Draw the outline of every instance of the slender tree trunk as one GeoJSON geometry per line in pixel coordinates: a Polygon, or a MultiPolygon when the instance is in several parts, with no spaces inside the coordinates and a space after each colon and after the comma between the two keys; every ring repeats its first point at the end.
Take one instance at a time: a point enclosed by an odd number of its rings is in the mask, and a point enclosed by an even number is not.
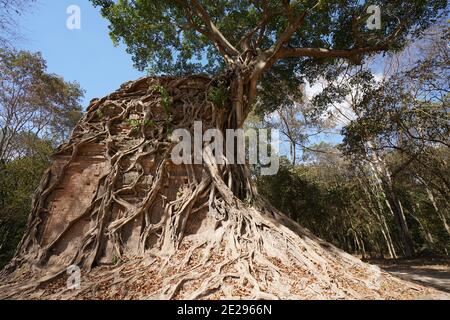
{"type": "Polygon", "coordinates": [[[439,209],[437,204],[433,193],[423,178],[420,178],[421,181],[425,188],[428,198],[434,209],[437,215],[441,221],[446,232],[450,235],[450,227],[447,221],[445,214],[439,209]]]}
{"type": "MultiPolygon", "coordinates": [[[[28,297],[41,285],[66,274],[69,266],[77,265],[83,269],[83,290],[75,292],[60,290],[60,295],[68,294],[72,298],[92,294],[94,288],[121,284],[136,287],[136,281],[152,282],[150,291],[143,292],[136,290],[134,298],[195,299],[212,297],[262,299],[316,297],[348,298],[381,297],[379,275],[372,267],[318,238],[276,210],[256,192],[246,165],[213,162],[212,141],[202,141],[202,162],[198,164],[174,164],[171,154],[178,145],[173,139],[177,129],[187,130],[191,138],[197,121],[203,122],[202,134],[211,129],[238,128],[246,113],[246,85],[244,80],[243,97],[232,94],[223,107],[206,99],[215,79],[192,77],[144,78],[124,84],[119,90],[101,99],[93,100],[69,141],[56,150],[54,165],[45,172],[35,196],[27,229],[14,259],[0,276],[15,278],[13,282],[8,282],[7,290],[0,284],[0,299],[13,296],[28,297]],[[235,115],[241,104],[244,108],[242,117],[235,115]],[[126,279],[113,280],[117,274],[126,274],[126,279]],[[73,195],[81,198],[85,201],[73,201],[73,195]],[[92,268],[107,264],[108,268],[92,268]]],[[[109,298],[118,296],[106,290],[109,298]]],[[[383,275],[383,281],[390,281],[387,275],[383,275]]]]}
{"type": "Polygon", "coordinates": [[[375,149],[373,143],[369,141],[368,145],[371,150],[371,161],[369,163],[376,178],[383,191],[383,194],[386,200],[386,204],[394,216],[396,224],[398,228],[400,237],[404,248],[405,256],[410,257],[415,255],[414,245],[411,233],[408,226],[401,202],[394,189],[393,182],[388,169],[381,157],[375,153],[375,149]]]}

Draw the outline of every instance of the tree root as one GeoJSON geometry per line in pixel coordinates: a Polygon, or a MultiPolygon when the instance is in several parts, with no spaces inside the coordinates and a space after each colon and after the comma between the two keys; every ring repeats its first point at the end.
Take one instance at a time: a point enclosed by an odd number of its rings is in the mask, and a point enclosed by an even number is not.
{"type": "Polygon", "coordinates": [[[174,143],[170,139],[171,130],[178,128],[193,129],[193,121],[202,121],[204,131],[210,128],[229,129],[232,110],[218,107],[208,100],[208,91],[213,82],[205,77],[167,78],[144,78],[124,84],[120,90],[102,99],[92,101],[85,116],[75,129],[70,140],[56,151],[54,165],[45,174],[36,194],[27,230],[15,257],[3,272],[0,298],[48,298],[75,299],[90,298],[189,299],[222,298],[277,299],[332,298],[339,299],[398,298],[414,294],[420,290],[388,276],[375,267],[366,264],[318,238],[276,210],[257,194],[245,165],[216,164],[207,145],[203,165],[173,165],[169,157],[174,143]],[[50,217],[62,214],[52,209],[53,195],[71,169],[94,146],[101,146],[102,150],[97,156],[101,156],[106,168],[98,180],[91,202],[65,225],[59,233],[49,238],[48,230],[54,230],[50,217]],[[65,289],[65,271],[70,264],[82,267],[81,290],[65,289]]]}

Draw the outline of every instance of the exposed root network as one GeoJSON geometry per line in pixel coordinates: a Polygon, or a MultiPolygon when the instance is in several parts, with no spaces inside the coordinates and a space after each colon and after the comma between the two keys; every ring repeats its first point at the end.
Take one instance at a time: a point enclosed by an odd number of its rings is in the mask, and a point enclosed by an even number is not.
{"type": "Polygon", "coordinates": [[[377,267],[366,264],[318,238],[276,210],[256,193],[246,166],[228,164],[218,165],[213,162],[211,152],[204,152],[204,165],[174,165],[171,160],[171,152],[175,142],[171,141],[170,134],[174,129],[183,128],[193,131],[194,121],[203,121],[203,130],[217,128],[223,131],[235,122],[229,100],[221,106],[210,100],[209,93],[217,83],[205,77],[168,78],[145,78],[124,84],[120,90],[102,99],[92,101],[85,116],[77,126],[69,142],[61,146],[56,152],[54,165],[46,172],[36,193],[28,227],[14,259],[1,275],[0,298],[82,299],[86,298],[181,299],[245,298],[258,299],[363,299],[408,298],[433,294],[423,288],[405,283],[382,272],[377,267]],[[67,266],[81,266],[81,289],[66,289],[67,266]],[[67,205],[69,197],[76,197],[72,205],[67,205]]]}

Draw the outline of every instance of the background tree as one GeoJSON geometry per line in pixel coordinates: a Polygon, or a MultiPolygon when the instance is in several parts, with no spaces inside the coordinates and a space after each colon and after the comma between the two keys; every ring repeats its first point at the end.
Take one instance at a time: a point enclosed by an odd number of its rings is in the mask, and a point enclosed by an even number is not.
{"type": "Polygon", "coordinates": [[[263,119],[263,124],[267,127],[277,129],[283,137],[289,146],[291,162],[295,165],[300,158],[300,150],[311,150],[311,140],[326,132],[333,124],[326,119],[310,116],[311,111],[314,107],[311,103],[304,89],[300,90],[301,95],[298,99],[289,98],[271,114],[265,114],[259,110],[255,110],[255,114],[263,119]]]}
{"type": "MultiPolygon", "coordinates": [[[[427,37],[411,43],[403,52],[385,61],[385,65],[389,72],[378,80],[374,78],[366,65],[358,68],[343,66],[342,76],[335,81],[325,81],[323,91],[315,97],[311,103],[318,119],[329,118],[339,127],[343,125],[344,143],[342,147],[345,155],[325,149],[321,152],[311,152],[311,147],[305,149],[307,162],[301,165],[308,172],[336,172],[347,183],[353,182],[356,192],[345,192],[346,196],[353,194],[358,195],[345,205],[329,216],[321,212],[322,205],[319,200],[316,208],[299,194],[289,192],[295,180],[295,170],[291,169],[286,177],[280,170],[279,177],[259,177],[260,189],[276,206],[311,229],[316,234],[350,251],[357,249],[346,237],[347,226],[330,230],[339,230],[339,237],[330,237],[321,227],[345,210],[351,212],[344,224],[350,221],[362,229],[356,230],[364,241],[358,241],[368,251],[383,253],[391,257],[413,254],[416,250],[420,252],[447,253],[450,242],[448,238],[448,203],[445,196],[446,182],[444,176],[448,175],[447,153],[448,133],[447,105],[446,96],[448,92],[448,51],[446,47],[448,26],[439,24],[426,31],[427,37]],[[406,249],[407,244],[398,219],[393,219],[400,211],[406,222],[410,248],[406,249]],[[425,174],[435,187],[432,191],[428,182],[418,177],[425,174]],[[314,219],[305,214],[310,208],[317,213],[314,219]],[[344,156],[352,161],[352,166],[340,159],[344,156]],[[407,54],[413,52],[413,60],[407,54]],[[314,224],[317,220],[322,222],[318,225],[314,224]],[[434,171],[435,178],[430,177],[434,171]],[[304,201],[309,204],[300,205],[304,201]]],[[[320,175],[316,178],[326,184],[334,180],[333,176],[320,175]]],[[[305,179],[310,175],[304,173],[300,178],[305,179]]],[[[337,206],[330,205],[328,211],[337,206]]],[[[320,187],[317,192],[323,194],[320,187]]]]}
{"type": "Polygon", "coordinates": [[[0,163],[0,232],[1,236],[0,241],[0,269],[10,260],[14,253],[19,242],[23,235],[29,215],[32,200],[32,196],[38,185],[43,173],[51,163],[51,155],[53,148],[50,141],[42,140],[33,135],[21,133],[19,138],[20,143],[18,152],[19,156],[10,161],[0,163]]]}
{"type": "Polygon", "coordinates": [[[258,84],[262,85],[263,92],[279,92],[271,97],[264,109],[280,105],[272,102],[274,98],[287,99],[282,86],[291,88],[290,96],[295,96],[296,86],[303,75],[312,80],[322,75],[324,69],[335,64],[338,57],[359,63],[366,56],[377,52],[399,49],[411,35],[417,35],[433,22],[440,10],[445,9],[448,1],[374,1],[369,4],[380,6],[383,22],[379,30],[371,31],[366,28],[367,3],[359,1],[209,1],[187,0],[157,1],[133,1],[92,0],[93,4],[101,7],[103,16],[110,21],[111,36],[115,42],[124,41],[138,69],[149,67],[151,71],[173,74],[189,74],[203,72],[211,74],[228,71],[230,92],[236,116],[230,127],[241,127],[255,100],[258,84]]]}
{"type": "Polygon", "coordinates": [[[13,41],[18,39],[19,35],[16,17],[21,14],[26,10],[28,6],[35,2],[35,0],[0,0],[0,47],[12,46],[11,45],[13,41]]]}
{"type": "MultiPolygon", "coordinates": [[[[381,181],[386,187],[386,193],[395,211],[403,212],[404,208],[397,196],[400,189],[396,186],[398,178],[402,175],[402,171],[409,170],[413,164],[422,171],[433,171],[436,179],[439,179],[441,188],[448,188],[448,182],[445,177],[448,165],[443,154],[447,153],[449,145],[448,108],[449,87],[448,78],[448,50],[446,46],[448,35],[448,27],[439,26],[428,38],[424,55],[411,67],[401,70],[367,91],[364,97],[356,107],[359,115],[357,119],[348,125],[344,130],[344,149],[346,153],[356,155],[360,154],[375,155],[379,160],[390,156],[389,165],[382,165],[381,176],[381,181]]],[[[445,228],[447,218],[439,214],[445,228]]],[[[411,217],[415,217],[414,213],[415,209],[410,208],[411,217]]],[[[408,223],[404,218],[402,224],[408,223]]],[[[417,173],[412,176],[420,175],[424,173],[417,173]]],[[[420,179],[425,186],[426,182],[420,179]]]]}
{"type": "Polygon", "coordinates": [[[55,146],[67,139],[75,125],[81,117],[81,99],[84,93],[77,82],[66,82],[60,77],[46,72],[46,63],[40,54],[23,51],[8,50],[2,49],[0,55],[0,159],[4,161],[10,160],[20,155],[17,148],[20,133],[32,134],[42,139],[51,139],[55,146]]]}

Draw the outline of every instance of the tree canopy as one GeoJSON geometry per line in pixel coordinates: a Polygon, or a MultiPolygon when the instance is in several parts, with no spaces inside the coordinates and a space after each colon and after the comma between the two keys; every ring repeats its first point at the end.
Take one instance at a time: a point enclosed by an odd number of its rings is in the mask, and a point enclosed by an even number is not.
{"type": "MultiPolygon", "coordinates": [[[[250,0],[229,1],[171,0],[167,1],[133,0],[90,0],[93,4],[101,8],[102,15],[110,21],[110,34],[115,43],[123,42],[132,56],[136,67],[141,70],[147,68],[154,73],[182,74],[203,73],[214,74],[228,65],[248,68],[250,87],[249,101],[254,97],[258,80],[265,73],[261,83],[265,89],[276,86],[283,86],[291,91],[296,89],[304,76],[312,80],[324,74],[323,69],[337,62],[335,58],[345,58],[357,64],[366,56],[377,52],[400,49],[411,36],[416,36],[436,20],[446,6],[448,1],[362,1],[350,0],[328,1],[317,0],[291,1],[250,0]],[[366,24],[369,4],[380,7],[381,25],[379,29],[369,30],[366,24]]],[[[278,90],[272,90],[271,99],[278,102],[267,106],[272,109],[289,99],[278,90]]]]}

